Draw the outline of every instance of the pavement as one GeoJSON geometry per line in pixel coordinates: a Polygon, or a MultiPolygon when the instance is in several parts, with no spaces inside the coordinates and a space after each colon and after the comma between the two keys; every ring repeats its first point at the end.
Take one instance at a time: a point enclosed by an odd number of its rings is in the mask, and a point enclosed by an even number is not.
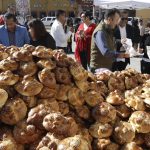
{"type": "MultiPolygon", "coordinates": [[[[138,71],[139,72],[141,72],[141,66],[140,62],[142,58],[138,57],[135,57],[130,59],[130,64],[126,67],[128,68],[132,68],[138,71]]],[[[72,42],[73,40],[72,44],[72,48],[73,52],[75,51],[75,47],[76,45],[73,39],[72,42]]],[[[73,58],[74,58],[74,54],[68,54],[68,56],[69,56],[73,58]]],[[[46,27],[47,30],[50,34],[50,27],[46,27]]],[[[74,37],[74,36],[73,35],[73,37],[74,37]]]]}

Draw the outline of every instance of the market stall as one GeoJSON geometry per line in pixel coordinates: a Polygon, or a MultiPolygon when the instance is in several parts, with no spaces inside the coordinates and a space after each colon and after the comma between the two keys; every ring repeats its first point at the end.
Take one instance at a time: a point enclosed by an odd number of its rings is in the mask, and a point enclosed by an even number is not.
{"type": "Polygon", "coordinates": [[[95,75],[83,69],[80,64],[76,63],[73,59],[68,57],[62,50],[53,50],[40,46],[35,48],[34,46],[26,45],[22,48],[14,47],[6,47],[0,44],[0,108],[1,106],[0,115],[1,124],[0,133],[0,149],[11,150],[145,150],[150,148],[150,89],[150,75],[146,74],[141,74],[132,69],[128,69],[121,72],[113,72],[105,71],[95,75]]]}

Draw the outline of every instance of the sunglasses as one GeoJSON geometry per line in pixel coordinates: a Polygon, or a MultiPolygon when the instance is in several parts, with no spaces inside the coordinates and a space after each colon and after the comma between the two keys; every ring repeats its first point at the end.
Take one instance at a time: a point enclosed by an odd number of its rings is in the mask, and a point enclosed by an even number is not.
{"type": "Polygon", "coordinates": [[[128,18],[121,18],[122,21],[128,20],[128,18]]]}

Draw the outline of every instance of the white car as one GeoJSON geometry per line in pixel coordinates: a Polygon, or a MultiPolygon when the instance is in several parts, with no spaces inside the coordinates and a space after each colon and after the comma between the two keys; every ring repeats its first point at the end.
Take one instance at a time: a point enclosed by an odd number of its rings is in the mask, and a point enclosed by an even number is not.
{"type": "Polygon", "coordinates": [[[41,20],[45,26],[52,26],[53,22],[55,21],[56,17],[45,17],[41,19],[41,20]]]}

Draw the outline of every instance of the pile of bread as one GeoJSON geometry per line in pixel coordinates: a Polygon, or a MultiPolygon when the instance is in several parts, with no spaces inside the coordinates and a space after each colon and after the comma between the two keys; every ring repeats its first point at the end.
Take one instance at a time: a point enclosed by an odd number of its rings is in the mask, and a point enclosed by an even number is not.
{"type": "Polygon", "coordinates": [[[105,72],[94,75],[91,73],[85,70],[77,63],[73,59],[68,57],[62,50],[52,50],[41,46],[35,47],[29,45],[19,48],[13,46],[7,47],[0,45],[0,150],[146,150],[150,149],[150,76],[145,74],[141,74],[132,69],[128,69],[121,72],[105,72]]]}

